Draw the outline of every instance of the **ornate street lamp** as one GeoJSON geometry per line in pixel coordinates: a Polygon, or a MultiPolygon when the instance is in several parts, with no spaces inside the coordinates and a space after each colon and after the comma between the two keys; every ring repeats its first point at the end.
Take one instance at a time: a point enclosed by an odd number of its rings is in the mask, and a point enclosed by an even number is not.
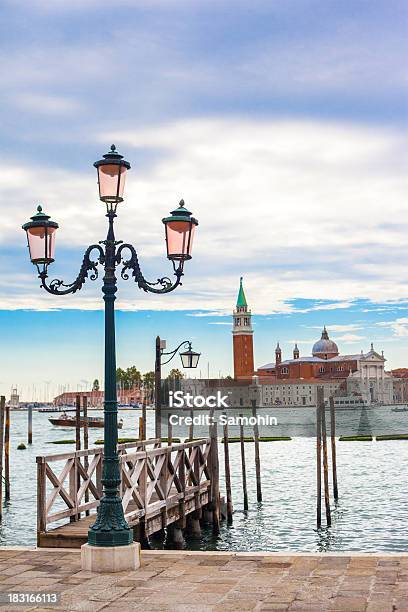
{"type": "Polygon", "coordinates": [[[179,352],[183,368],[196,368],[201,354],[193,351],[191,342],[186,340],[180,343],[177,348],[172,351],[164,352],[166,345],[166,341],[157,336],[156,341],[155,377],[155,438],[161,438],[161,366],[169,363],[175,356],[181,347],[187,346],[187,350],[183,352],[179,352]],[[169,357],[166,361],[162,361],[162,356],[169,357]]]}
{"type": "Polygon", "coordinates": [[[169,259],[173,261],[173,264],[178,261],[185,261],[191,258],[191,252],[195,228],[198,224],[197,220],[191,216],[193,214],[185,208],[184,200],[181,200],[178,208],[171,212],[171,216],[162,219],[166,229],[166,235],[167,255],[169,259]]]}
{"type": "Polygon", "coordinates": [[[188,342],[188,349],[180,354],[181,361],[184,368],[197,368],[199,360],[201,354],[193,351],[192,348],[191,342],[188,342]]]}
{"type": "Polygon", "coordinates": [[[175,280],[171,281],[168,277],[159,278],[156,282],[148,282],[142,274],[135,247],[115,240],[114,221],[118,203],[123,201],[125,178],[130,165],[116,150],[113,144],[110,151],[94,164],[98,173],[99,197],[106,205],[108,224],[106,240],[91,245],[86,249],[78,276],[73,282],[67,284],[59,279],[48,281],[48,266],[54,261],[55,235],[58,225],[38,207],[38,212],[22,227],[26,231],[31,261],[37,268],[42,288],[54,295],[64,295],[80,291],[87,278],[95,281],[98,277],[98,265],[104,269],[102,293],[105,304],[105,378],[104,401],[104,452],[102,482],[104,489],[96,520],[88,531],[88,544],[97,547],[124,546],[133,543],[133,532],[125,520],[119,493],[120,475],[117,448],[118,431],[117,426],[117,405],[114,304],[117,288],[116,269],[121,266],[121,276],[125,281],[132,277],[140,289],[157,294],[169,293],[180,285],[185,261],[190,259],[194,230],[197,222],[181,201],[179,207],[163,220],[166,230],[167,257],[173,262],[175,280]]]}
{"type": "Polygon", "coordinates": [[[55,241],[55,235],[58,228],[58,224],[50,220],[50,216],[46,215],[42,210],[40,204],[37,208],[37,213],[32,216],[30,221],[23,225],[23,229],[26,230],[28,246],[32,263],[36,265],[40,274],[40,266],[42,266],[42,270],[46,270],[49,264],[54,261],[55,241]]]}

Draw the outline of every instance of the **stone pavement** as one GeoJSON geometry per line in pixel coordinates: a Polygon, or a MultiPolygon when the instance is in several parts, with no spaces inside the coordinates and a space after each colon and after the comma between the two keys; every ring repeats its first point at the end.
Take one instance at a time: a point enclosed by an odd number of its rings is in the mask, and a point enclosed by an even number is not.
{"type": "Polygon", "coordinates": [[[63,549],[42,549],[0,548],[0,592],[57,592],[62,597],[57,607],[43,605],[1,606],[0,610],[44,610],[97,611],[102,610],[127,612],[128,610],[190,612],[245,610],[268,611],[305,611],[382,612],[408,610],[408,555],[361,555],[249,553],[144,551],[142,555],[142,566],[139,570],[112,574],[97,574],[80,570],[80,551],[63,549]]]}

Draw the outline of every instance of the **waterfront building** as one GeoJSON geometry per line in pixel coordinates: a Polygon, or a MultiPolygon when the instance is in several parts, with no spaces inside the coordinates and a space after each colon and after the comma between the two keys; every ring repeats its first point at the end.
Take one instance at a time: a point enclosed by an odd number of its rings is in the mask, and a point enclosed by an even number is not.
{"type": "Polygon", "coordinates": [[[243,280],[241,276],[239,291],[236,306],[233,313],[233,327],[232,331],[233,337],[234,373],[234,379],[246,378],[252,377],[254,370],[253,333],[251,318],[251,312],[248,308],[247,302],[243,286],[243,280]]]}
{"type": "MultiPolygon", "coordinates": [[[[81,399],[81,407],[82,405],[82,398],[87,397],[88,407],[102,408],[104,401],[104,394],[103,390],[90,390],[88,391],[65,392],[54,398],[53,402],[54,406],[67,407],[74,407],[76,403],[76,398],[78,395],[81,399]]],[[[131,405],[141,402],[141,391],[137,386],[130,389],[118,389],[118,404],[131,405]]]]}
{"type": "Polygon", "coordinates": [[[399,368],[391,371],[393,378],[393,399],[394,403],[399,403],[408,404],[408,368],[399,368]]]}
{"type": "Polygon", "coordinates": [[[9,404],[10,408],[14,409],[18,409],[20,407],[20,403],[19,398],[17,387],[13,387],[11,391],[11,394],[9,404]]]}
{"type": "Polygon", "coordinates": [[[236,308],[233,312],[233,356],[235,380],[247,380],[247,384],[251,384],[252,376],[256,375],[259,379],[262,390],[260,397],[261,405],[294,405],[307,406],[315,404],[317,386],[324,386],[325,397],[332,395],[344,398],[344,402],[351,404],[354,402],[391,404],[394,400],[393,375],[385,371],[385,358],[382,350],[380,355],[371,343],[370,351],[355,354],[341,354],[335,341],[330,339],[328,330],[324,327],[321,336],[314,344],[310,355],[301,355],[297,343],[294,347],[292,359],[283,359],[282,350],[278,342],[276,346],[274,361],[265,364],[254,370],[253,332],[251,321],[251,312],[248,306],[241,277],[236,308]]]}

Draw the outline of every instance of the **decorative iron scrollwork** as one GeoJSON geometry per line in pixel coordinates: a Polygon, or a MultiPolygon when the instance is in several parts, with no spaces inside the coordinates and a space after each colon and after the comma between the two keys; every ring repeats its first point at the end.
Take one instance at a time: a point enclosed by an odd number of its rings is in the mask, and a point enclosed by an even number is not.
{"type": "Polygon", "coordinates": [[[46,271],[40,272],[41,286],[48,292],[54,295],[65,295],[70,293],[74,293],[81,289],[87,278],[93,281],[98,278],[98,271],[97,267],[99,264],[103,265],[105,261],[105,254],[103,248],[99,245],[90,245],[85,252],[79,273],[76,279],[71,283],[67,284],[63,281],[59,279],[54,279],[47,285],[46,280],[48,275],[46,271]],[[99,257],[95,260],[90,258],[91,252],[96,249],[99,253],[99,257]]]}
{"type": "Polygon", "coordinates": [[[158,278],[156,282],[150,282],[145,279],[142,273],[135,248],[130,244],[121,244],[117,251],[116,258],[117,265],[123,264],[121,275],[122,279],[127,280],[132,276],[140,289],[142,289],[146,292],[161,294],[167,293],[173,291],[177,286],[181,284],[181,277],[183,274],[182,266],[175,270],[176,280],[173,282],[167,277],[158,278]],[[123,259],[123,252],[126,248],[130,253],[130,259],[123,259]],[[160,288],[155,287],[160,286],[160,288]]]}

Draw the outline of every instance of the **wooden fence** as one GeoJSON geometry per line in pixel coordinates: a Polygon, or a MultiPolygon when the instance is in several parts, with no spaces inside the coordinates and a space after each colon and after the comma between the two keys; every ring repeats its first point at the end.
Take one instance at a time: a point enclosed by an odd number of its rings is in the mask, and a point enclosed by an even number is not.
{"type": "MultiPolygon", "coordinates": [[[[199,509],[210,502],[211,492],[211,438],[204,439],[163,447],[157,439],[124,444],[118,446],[121,478],[120,492],[125,518],[131,527],[142,526],[144,535],[149,535],[199,509]]],[[[37,457],[37,529],[39,545],[50,545],[49,537],[62,536],[74,532],[70,527],[75,523],[75,533],[84,539],[89,526],[95,519],[95,513],[102,495],[102,469],[103,447],[61,454],[37,457]],[[93,511],[90,517],[85,516],[86,511],[93,511]],[[65,519],[65,524],[56,525],[65,519]]]]}

